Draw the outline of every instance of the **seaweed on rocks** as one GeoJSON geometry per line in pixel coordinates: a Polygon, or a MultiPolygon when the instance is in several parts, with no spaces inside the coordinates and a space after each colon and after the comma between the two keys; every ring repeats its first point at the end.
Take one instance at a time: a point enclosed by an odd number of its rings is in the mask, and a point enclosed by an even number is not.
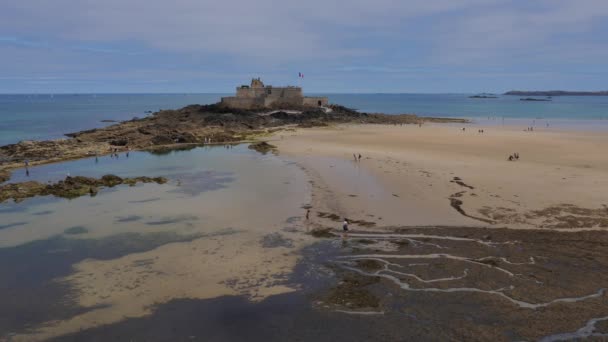
{"type": "Polygon", "coordinates": [[[145,177],[123,178],[113,175],[105,175],[98,179],[80,176],[67,176],[65,179],[52,184],[45,184],[35,181],[7,184],[0,186],[0,203],[10,199],[19,202],[25,199],[37,196],[47,196],[51,195],[57,197],[71,199],[86,195],[95,196],[98,192],[99,188],[108,187],[112,187],[123,184],[133,186],[139,183],[152,183],[163,184],[167,182],[167,179],[163,177],[145,177]]]}
{"type": "Polygon", "coordinates": [[[315,228],[311,230],[311,235],[318,238],[331,238],[336,236],[335,234],[330,231],[333,229],[329,228],[315,228]]]}
{"type": "Polygon", "coordinates": [[[272,152],[276,150],[276,146],[275,146],[264,141],[255,143],[249,145],[249,149],[252,149],[259,152],[263,154],[267,154],[268,152],[272,152]]]}

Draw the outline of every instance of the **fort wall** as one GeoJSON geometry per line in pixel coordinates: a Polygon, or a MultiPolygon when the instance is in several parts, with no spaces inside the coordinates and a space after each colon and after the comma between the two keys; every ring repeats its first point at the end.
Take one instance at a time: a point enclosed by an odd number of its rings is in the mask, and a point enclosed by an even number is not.
{"type": "Polygon", "coordinates": [[[326,97],[304,97],[303,99],[303,103],[301,103],[305,106],[327,106],[328,104],[328,98],[326,97]]]}
{"type": "Polygon", "coordinates": [[[242,109],[248,109],[264,107],[271,108],[276,108],[282,105],[291,106],[310,106],[312,107],[325,106],[329,103],[327,97],[304,97],[301,87],[290,86],[286,87],[280,87],[264,86],[263,82],[259,79],[252,79],[250,86],[245,85],[236,88],[236,96],[232,97],[223,97],[220,103],[223,106],[242,109]]]}

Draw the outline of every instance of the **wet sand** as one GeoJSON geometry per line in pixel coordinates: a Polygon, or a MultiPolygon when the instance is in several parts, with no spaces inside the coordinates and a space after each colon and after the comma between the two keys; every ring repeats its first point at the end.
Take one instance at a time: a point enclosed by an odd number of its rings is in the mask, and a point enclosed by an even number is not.
{"type": "Polygon", "coordinates": [[[595,334],[599,337],[607,337],[605,329],[600,326],[578,331],[595,320],[603,321],[608,313],[607,279],[608,261],[605,252],[608,241],[608,234],[603,231],[563,232],[540,230],[465,228],[427,228],[392,228],[389,233],[366,233],[352,234],[341,255],[332,260],[337,272],[344,280],[343,285],[334,288],[320,305],[335,311],[391,316],[400,315],[416,318],[420,327],[432,322],[438,330],[436,336],[447,333],[451,339],[481,341],[555,340],[581,338],[595,334]]]}
{"type": "MultiPolygon", "coordinates": [[[[228,341],[244,339],[278,341],[287,339],[312,340],[393,341],[397,339],[499,341],[601,337],[606,333],[608,271],[606,223],[608,195],[598,189],[608,186],[608,160],[602,157],[608,139],[600,135],[558,132],[523,132],[513,128],[487,129],[484,135],[474,132],[474,125],[463,132],[454,126],[346,126],[289,131],[270,142],[278,147],[279,158],[269,155],[263,161],[278,169],[289,168],[290,176],[264,173],[265,168],[223,183],[225,187],[193,196],[173,183],[141,187],[138,192],[104,194],[113,200],[104,203],[116,216],[101,212],[95,216],[127,225],[133,232],[175,230],[182,234],[203,233],[199,238],[170,242],[106,259],[74,259],[73,272],[53,278],[70,291],[72,310],[14,337],[18,340],[35,340],[56,337],[60,340],[173,340],[228,341]],[[340,224],[346,216],[351,222],[349,235],[343,238],[340,224]],[[308,233],[316,229],[330,229],[325,238],[315,238],[308,233]],[[506,162],[507,155],[517,151],[522,158],[516,162],[506,162]],[[310,220],[305,220],[303,204],[311,205],[310,220]],[[136,205],[137,210],[119,210],[126,202],[136,205]],[[361,161],[353,162],[353,153],[362,153],[361,161]],[[282,191],[268,191],[279,184],[285,185],[282,191]],[[167,206],[167,192],[175,196],[167,206]]],[[[19,207],[10,208],[13,226],[0,230],[9,239],[3,246],[18,248],[25,243],[66,231],[67,226],[56,227],[50,232],[34,230],[22,235],[19,207]]],[[[89,221],[90,231],[74,228],[72,239],[103,238],[127,226],[102,229],[89,221]]],[[[34,209],[44,217],[59,208],[43,206],[34,209]]]]}
{"type": "MultiPolygon", "coordinates": [[[[287,284],[286,280],[301,255],[297,252],[311,240],[302,222],[303,206],[309,202],[309,187],[301,170],[294,165],[272,155],[264,156],[241,145],[237,149],[183,151],[174,159],[164,156],[158,157],[150,170],[169,169],[167,185],[150,184],[101,190],[97,196],[79,198],[72,201],[40,197],[6,205],[3,215],[11,225],[0,230],[0,250],[16,257],[5,275],[16,280],[7,284],[6,294],[13,297],[2,310],[10,319],[0,321],[1,338],[10,336],[12,340],[34,341],[46,339],[152,314],[154,306],[180,299],[204,299],[232,295],[244,296],[248,301],[256,302],[272,295],[296,291],[294,284],[287,284]],[[27,297],[28,291],[39,291],[45,301],[31,302],[27,297]],[[113,242],[119,250],[115,253],[106,245],[113,242]],[[40,265],[46,265],[49,269],[40,273],[40,265]],[[175,163],[182,166],[174,170],[175,163]]],[[[146,161],[142,156],[133,155],[124,167],[136,167],[146,161]]],[[[96,172],[96,165],[80,167],[80,173],[96,172]]]]}
{"type": "Polygon", "coordinates": [[[608,336],[604,323],[608,305],[606,292],[608,260],[605,255],[608,235],[601,231],[559,232],[548,230],[534,230],[482,228],[394,228],[382,233],[352,233],[348,239],[334,238],[321,240],[301,250],[302,256],[284,282],[298,291],[269,296],[255,302],[243,295],[220,296],[212,299],[178,299],[155,305],[149,315],[127,318],[119,322],[61,336],[56,341],[152,340],[237,341],[245,339],[255,341],[330,341],[341,339],[352,341],[441,340],[491,341],[510,341],[533,340],[556,341],[595,336],[601,339],[608,336]]]}
{"type": "Polygon", "coordinates": [[[281,154],[298,162],[311,178],[315,188],[314,195],[318,203],[326,203],[327,208],[318,210],[330,211],[342,217],[373,221],[380,225],[412,226],[445,225],[487,226],[518,228],[589,228],[608,227],[608,193],[598,190],[608,188],[608,160],[604,153],[608,148],[608,136],[602,133],[581,132],[545,131],[526,132],[514,127],[485,127],[483,135],[476,131],[483,128],[471,125],[463,132],[461,126],[428,124],[421,126],[347,125],[313,129],[299,130],[273,142],[279,149],[281,154]],[[522,157],[517,161],[507,162],[508,155],[517,152],[522,157]],[[352,154],[362,154],[361,161],[355,162],[352,154]]]}

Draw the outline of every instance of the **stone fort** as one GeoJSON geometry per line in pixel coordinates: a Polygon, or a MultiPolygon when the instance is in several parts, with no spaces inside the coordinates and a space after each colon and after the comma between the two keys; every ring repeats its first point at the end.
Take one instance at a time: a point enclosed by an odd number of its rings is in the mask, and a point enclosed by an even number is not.
{"type": "Polygon", "coordinates": [[[315,107],[326,106],[328,103],[328,97],[307,97],[303,96],[302,88],[294,86],[278,87],[274,87],[269,85],[265,85],[259,78],[253,78],[250,85],[243,85],[236,88],[236,96],[228,97],[222,97],[220,104],[227,107],[243,109],[266,108],[278,108],[282,106],[288,107],[293,106],[304,106],[315,107]]]}

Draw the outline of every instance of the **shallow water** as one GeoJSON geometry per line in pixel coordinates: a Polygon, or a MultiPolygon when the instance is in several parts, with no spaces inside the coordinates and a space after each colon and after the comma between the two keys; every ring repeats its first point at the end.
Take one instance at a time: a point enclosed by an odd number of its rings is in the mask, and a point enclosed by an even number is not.
{"type": "MultiPolygon", "coordinates": [[[[160,246],[197,240],[221,240],[220,247],[214,253],[221,258],[222,244],[252,244],[256,247],[264,235],[281,232],[303,213],[301,207],[309,202],[308,185],[300,169],[273,155],[262,155],[243,146],[228,149],[224,147],[198,147],[188,151],[176,151],[160,155],[143,152],[131,152],[129,159],[122,153],[118,159],[108,157],[91,158],[30,168],[29,178],[18,169],[10,181],[17,182],[26,180],[53,181],[64,178],[66,174],[96,177],[110,173],[123,177],[146,176],[164,176],[170,180],[167,184],[140,184],[134,187],[122,186],[102,190],[94,197],[86,196],[71,200],[47,197],[29,199],[19,203],[0,203],[0,255],[5,255],[11,266],[4,269],[4,276],[12,280],[4,283],[0,316],[12,316],[10,321],[0,320],[0,339],[5,333],[39,325],[48,318],[45,312],[52,312],[59,318],[65,318],[111,304],[101,301],[84,309],[73,288],[76,279],[57,281],[75,271],[71,268],[88,258],[120,264],[119,258],[126,257],[133,253],[153,253],[152,260],[163,260],[167,255],[157,250],[160,246]],[[42,295],[47,299],[34,304],[26,298],[33,291],[42,295]],[[11,295],[12,300],[2,300],[7,295],[11,295]],[[25,312],[23,304],[28,304],[25,312]]],[[[171,258],[179,257],[180,249],[188,253],[190,246],[171,250],[171,258]]],[[[153,276],[162,276],[163,269],[159,268],[146,278],[153,284],[153,276]]],[[[146,267],[147,263],[134,262],[119,267],[146,267]]],[[[195,270],[182,272],[184,277],[202,276],[195,270]]],[[[96,283],[84,281],[85,286],[95,293],[96,283]]],[[[162,295],[168,300],[172,295],[170,290],[162,295]]],[[[209,283],[216,281],[213,275],[207,275],[209,283]]],[[[140,273],[135,269],[126,274],[140,273]]],[[[116,291],[123,291],[123,287],[118,286],[116,291]]]]}
{"type": "MultiPolygon", "coordinates": [[[[122,177],[151,176],[163,176],[169,179],[168,184],[141,184],[134,187],[122,186],[103,190],[95,197],[83,197],[73,200],[49,198],[35,198],[16,204],[6,203],[1,205],[2,225],[0,232],[0,246],[10,246],[63,233],[66,228],[84,226],[88,231],[78,237],[102,236],[119,232],[131,231],[146,232],[164,230],[169,226],[171,230],[200,231],[211,222],[216,229],[228,227],[239,218],[251,213],[247,208],[254,208],[286,218],[300,214],[300,206],[307,202],[304,180],[298,169],[273,156],[264,156],[248,149],[245,145],[229,149],[222,147],[198,147],[189,151],[175,151],[160,156],[145,152],[131,152],[128,159],[123,153],[118,159],[108,156],[86,159],[32,167],[28,177],[21,169],[14,172],[11,182],[34,180],[43,182],[63,179],[67,174],[94,177],[99,177],[105,174],[115,174],[122,177]]],[[[257,215],[248,219],[251,223],[248,228],[259,228],[253,223],[262,221],[257,215]]]]}

